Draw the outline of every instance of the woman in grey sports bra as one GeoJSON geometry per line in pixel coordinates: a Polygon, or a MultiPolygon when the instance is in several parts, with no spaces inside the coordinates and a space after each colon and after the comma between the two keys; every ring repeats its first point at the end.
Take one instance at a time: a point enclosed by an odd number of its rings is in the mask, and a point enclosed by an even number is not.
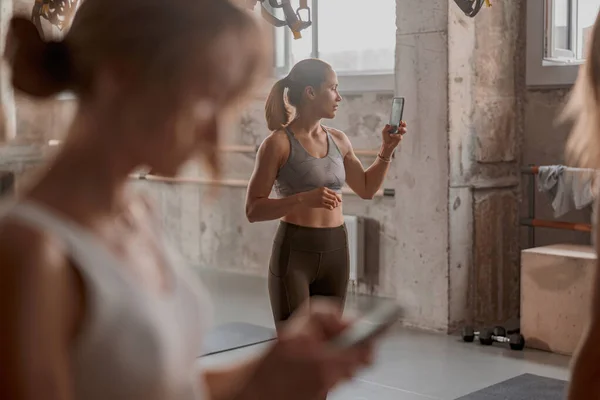
{"type": "Polygon", "coordinates": [[[277,82],[272,89],[265,107],[268,126],[272,132],[261,145],[247,194],[246,213],[250,222],[281,219],[275,238],[269,268],[269,292],[274,319],[277,325],[289,318],[299,305],[312,296],[323,296],[335,299],[343,308],[349,275],[349,254],[342,210],[342,189],[345,184],[363,199],[371,199],[380,188],[388,171],[392,155],[406,130],[406,124],[402,124],[399,134],[389,134],[389,125],[383,128],[381,149],[375,162],[366,171],[354,153],[351,143],[343,132],[322,126],[321,119],[334,119],[340,100],[337,77],[330,65],[318,59],[307,59],[296,64],[287,77],[277,82]],[[278,198],[269,198],[273,187],[278,198]]]}

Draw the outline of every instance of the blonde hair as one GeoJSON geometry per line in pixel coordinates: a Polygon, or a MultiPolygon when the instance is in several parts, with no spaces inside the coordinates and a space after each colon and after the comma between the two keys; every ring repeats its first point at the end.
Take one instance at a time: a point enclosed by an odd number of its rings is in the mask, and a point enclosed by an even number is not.
{"type": "Polygon", "coordinates": [[[304,90],[308,87],[319,89],[326,79],[326,74],[333,69],[328,63],[318,59],[307,59],[299,62],[293,67],[288,76],[276,82],[272,88],[266,102],[265,109],[265,115],[269,130],[274,131],[282,128],[288,125],[292,120],[294,113],[302,104],[304,90]]]}
{"type": "Polygon", "coordinates": [[[584,65],[580,68],[577,80],[562,117],[573,122],[573,127],[566,146],[567,156],[567,162],[585,168],[591,168],[596,169],[600,168],[600,13],[594,25],[588,49],[588,56],[584,65]]]}

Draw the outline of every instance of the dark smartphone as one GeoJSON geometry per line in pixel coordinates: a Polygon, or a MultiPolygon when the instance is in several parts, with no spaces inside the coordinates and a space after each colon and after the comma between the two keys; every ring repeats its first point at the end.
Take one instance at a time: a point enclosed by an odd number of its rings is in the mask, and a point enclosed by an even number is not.
{"type": "Polygon", "coordinates": [[[398,129],[402,120],[403,116],[403,112],[405,100],[403,97],[394,97],[392,103],[392,107],[391,111],[389,124],[391,127],[390,134],[398,134],[398,129]]]}
{"type": "Polygon", "coordinates": [[[349,348],[360,344],[372,339],[375,339],[389,328],[398,320],[401,315],[402,309],[397,303],[389,302],[377,306],[365,315],[360,318],[338,336],[329,343],[339,349],[349,348]]]}

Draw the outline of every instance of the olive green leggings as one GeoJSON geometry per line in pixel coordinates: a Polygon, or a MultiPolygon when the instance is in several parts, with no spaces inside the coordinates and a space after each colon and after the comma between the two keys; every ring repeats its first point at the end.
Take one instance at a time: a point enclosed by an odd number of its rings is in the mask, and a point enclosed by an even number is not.
{"type": "Polygon", "coordinates": [[[276,326],[289,318],[292,313],[308,299],[313,296],[321,296],[337,300],[343,310],[349,277],[349,256],[346,225],[333,228],[312,228],[281,222],[275,236],[269,268],[270,272],[268,282],[271,306],[276,326]]]}

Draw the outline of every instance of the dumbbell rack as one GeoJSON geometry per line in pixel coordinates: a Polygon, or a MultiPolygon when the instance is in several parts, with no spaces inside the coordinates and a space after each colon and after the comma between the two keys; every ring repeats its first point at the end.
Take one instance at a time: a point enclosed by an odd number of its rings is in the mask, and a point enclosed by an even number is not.
{"type": "Polygon", "coordinates": [[[522,351],[525,346],[525,338],[520,333],[518,329],[507,332],[505,328],[500,326],[497,326],[492,329],[484,328],[479,331],[475,331],[471,326],[465,326],[462,331],[462,338],[464,342],[473,342],[477,337],[481,345],[491,346],[494,342],[505,343],[509,343],[511,349],[517,351],[522,351]]]}

